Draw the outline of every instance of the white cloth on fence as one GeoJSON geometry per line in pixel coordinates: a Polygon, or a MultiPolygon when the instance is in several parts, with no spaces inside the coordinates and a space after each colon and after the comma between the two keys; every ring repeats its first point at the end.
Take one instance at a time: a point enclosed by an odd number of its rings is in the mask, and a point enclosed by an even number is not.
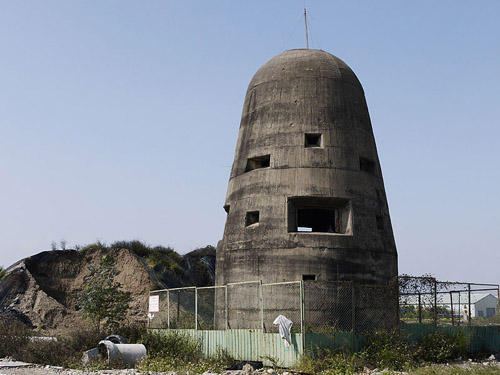
{"type": "Polygon", "coordinates": [[[281,338],[285,340],[285,347],[289,347],[291,343],[290,336],[290,331],[293,324],[293,322],[284,316],[280,315],[274,320],[273,325],[278,325],[279,327],[279,331],[281,338]]]}

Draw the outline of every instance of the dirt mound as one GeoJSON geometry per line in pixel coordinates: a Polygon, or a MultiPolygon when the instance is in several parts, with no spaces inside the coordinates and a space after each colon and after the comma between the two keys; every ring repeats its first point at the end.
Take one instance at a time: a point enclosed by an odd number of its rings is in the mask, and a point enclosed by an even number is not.
{"type": "Polygon", "coordinates": [[[88,246],[82,251],[69,250],[53,251],[45,251],[20,261],[7,269],[6,277],[0,284],[0,313],[11,316],[30,326],[48,329],[67,327],[82,318],[77,305],[77,296],[83,290],[85,277],[90,274],[88,266],[98,266],[102,255],[110,255],[114,257],[118,274],[115,278],[122,286],[123,290],[131,293],[132,299],[127,319],[132,322],[145,322],[147,318],[148,300],[149,291],[153,289],[195,285],[202,286],[213,285],[214,277],[215,254],[212,247],[198,250],[182,257],[171,249],[157,248],[152,249],[142,245],[139,250],[133,243],[123,242],[120,247],[88,246]]]}

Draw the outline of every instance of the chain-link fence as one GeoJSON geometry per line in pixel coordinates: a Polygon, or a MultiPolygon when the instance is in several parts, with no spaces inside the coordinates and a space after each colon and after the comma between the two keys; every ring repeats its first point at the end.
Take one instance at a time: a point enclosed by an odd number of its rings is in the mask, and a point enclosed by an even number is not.
{"type": "Polygon", "coordinates": [[[498,284],[484,284],[460,282],[449,282],[439,281],[429,276],[419,277],[399,276],[399,295],[400,317],[404,323],[431,323],[444,326],[477,325],[500,325],[500,320],[498,316],[499,306],[500,289],[498,284]]]}
{"type": "Polygon", "coordinates": [[[278,332],[278,327],[272,323],[280,314],[293,321],[292,332],[353,332],[360,334],[379,329],[391,330],[397,327],[400,320],[406,323],[432,323],[438,325],[467,325],[500,324],[498,313],[499,286],[495,284],[481,284],[439,281],[431,277],[418,277],[400,276],[397,281],[384,285],[362,285],[351,282],[302,281],[264,284],[258,281],[236,283],[220,286],[198,288],[194,287],[169,289],[150,292],[156,302],[150,314],[150,328],[159,328],[212,330],[235,329],[261,329],[265,332],[278,332]]]}
{"type": "Polygon", "coordinates": [[[355,331],[360,333],[375,329],[396,327],[397,323],[397,298],[392,285],[380,286],[359,285],[349,282],[324,282],[323,281],[303,281],[263,284],[259,281],[228,284],[224,286],[196,288],[178,288],[151,292],[151,297],[159,302],[150,311],[150,328],[157,328],[213,330],[230,329],[261,329],[265,332],[278,332],[278,326],[272,323],[279,315],[283,315],[292,321],[292,333],[309,332],[355,331]]]}

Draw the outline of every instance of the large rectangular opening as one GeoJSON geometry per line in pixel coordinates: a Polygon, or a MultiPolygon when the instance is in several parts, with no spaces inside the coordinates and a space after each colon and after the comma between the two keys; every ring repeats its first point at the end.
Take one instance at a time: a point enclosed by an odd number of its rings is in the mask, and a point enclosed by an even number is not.
{"type": "Polygon", "coordinates": [[[335,225],[335,210],[331,209],[315,208],[302,208],[297,210],[297,224],[298,228],[297,231],[324,232],[334,233],[335,225]]]}
{"type": "Polygon", "coordinates": [[[288,197],[288,232],[334,233],[343,234],[350,234],[352,226],[351,221],[351,208],[350,201],[344,198],[326,197],[288,197]]]}
{"type": "Polygon", "coordinates": [[[265,155],[263,156],[255,157],[247,159],[247,163],[246,167],[245,172],[248,172],[253,170],[262,168],[266,168],[270,166],[270,155],[265,155]]]}

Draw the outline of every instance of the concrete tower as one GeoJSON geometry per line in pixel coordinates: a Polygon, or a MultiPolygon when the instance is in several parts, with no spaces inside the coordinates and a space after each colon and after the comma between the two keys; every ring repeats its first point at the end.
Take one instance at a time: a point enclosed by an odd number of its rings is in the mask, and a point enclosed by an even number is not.
{"type": "Polygon", "coordinates": [[[380,166],[368,111],[362,86],[353,72],[342,60],[324,51],[307,49],[285,51],[273,58],[261,67],[251,80],[246,94],[237,143],[225,204],[227,219],[223,237],[217,247],[216,285],[222,285],[233,282],[261,280],[265,283],[302,280],[350,280],[367,284],[384,284],[397,275],[397,255],[380,166]]]}

